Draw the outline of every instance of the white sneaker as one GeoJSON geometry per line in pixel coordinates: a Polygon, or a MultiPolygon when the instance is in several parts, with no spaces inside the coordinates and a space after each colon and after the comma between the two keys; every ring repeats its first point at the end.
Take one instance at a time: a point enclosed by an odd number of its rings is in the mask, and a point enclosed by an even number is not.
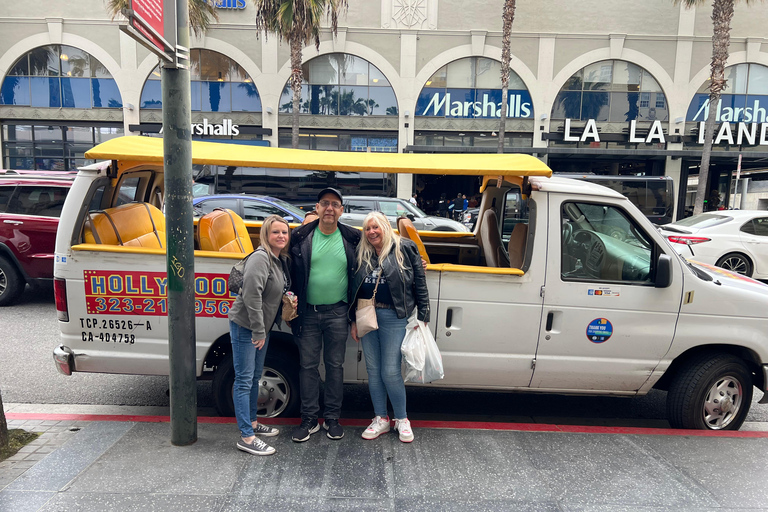
{"type": "Polygon", "coordinates": [[[389,417],[383,418],[377,415],[372,422],[362,434],[362,438],[367,440],[371,440],[376,438],[382,434],[390,431],[390,422],[389,417]]]}
{"type": "Polygon", "coordinates": [[[399,440],[405,443],[409,443],[413,441],[414,437],[409,420],[407,418],[403,419],[395,419],[395,429],[399,434],[399,440]]]}

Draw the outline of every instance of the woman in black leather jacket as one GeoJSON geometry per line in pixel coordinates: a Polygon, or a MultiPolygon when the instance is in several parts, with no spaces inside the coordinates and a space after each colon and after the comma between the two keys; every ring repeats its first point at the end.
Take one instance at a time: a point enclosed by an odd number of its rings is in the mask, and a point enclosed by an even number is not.
{"type": "Polygon", "coordinates": [[[395,418],[395,427],[402,442],[411,442],[414,438],[406,411],[406,393],[401,371],[401,348],[407,323],[414,309],[418,309],[417,318],[425,322],[429,322],[429,300],[425,273],[417,247],[414,243],[395,234],[387,218],[379,212],[372,212],[363,220],[363,236],[357,248],[357,270],[350,288],[357,293],[349,311],[352,321],[351,334],[355,340],[359,341],[354,315],[357,299],[370,299],[376,289],[375,301],[378,329],[363,336],[362,341],[369,382],[369,388],[376,416],[361,436],[365,439],[373,439],[390,430],[390,421],[387,411],[387,396],[392,404],[395,418]]]}

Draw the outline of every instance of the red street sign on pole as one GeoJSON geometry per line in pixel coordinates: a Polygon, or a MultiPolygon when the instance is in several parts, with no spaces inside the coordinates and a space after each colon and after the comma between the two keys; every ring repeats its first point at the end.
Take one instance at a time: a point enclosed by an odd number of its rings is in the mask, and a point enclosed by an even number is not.
{"type": "Polygon", "coordinates": [[[120,29],[135,40],[160,57],[171,63],[176,63],[176,7],[175,0],[130,0],[130,9],[124,9],[123,13],[130,22],[126,25],[121,25],[120,29]]]}

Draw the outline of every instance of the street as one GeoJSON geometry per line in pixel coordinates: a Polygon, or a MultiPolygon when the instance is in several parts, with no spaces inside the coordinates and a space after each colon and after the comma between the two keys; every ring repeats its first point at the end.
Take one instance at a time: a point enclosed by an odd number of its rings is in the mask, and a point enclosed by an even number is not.
{"type": "MultiPolygon", "coordinates": [[[[35,293],[28,287],[19,304],[0,310],[0,348],[4,356],[0,359],[0,389],[5,403],[115,405],[146,406],[169,406],[167,377],[78,373],[69,377],[61,375],[55,369],[51,354],[58,341],[58,331],[52,292],[35,293]]],[[[597,424],[606,425],[668,427],[665,417],[666,392],[653,391],[646,396],[634,398],[593,397],[447,390],[411,387],[408,391],[409,416],[423,420],[451,420],[597,424]]],[[[372,413],[366,384],[349,384],[345,387],[344,418],[368,418],[372,413]]],[[[198,406],[200,416],[215,415],[210,381],[198,381],[198,406]]],[[[768,408],[757,404],[763,394],[756,389],[747,422],[768,422],[768,408]]]]}

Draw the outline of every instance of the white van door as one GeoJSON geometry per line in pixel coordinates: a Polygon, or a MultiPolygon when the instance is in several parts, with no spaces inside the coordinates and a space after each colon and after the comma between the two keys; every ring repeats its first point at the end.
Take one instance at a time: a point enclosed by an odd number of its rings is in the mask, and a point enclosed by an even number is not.
{"type": "MultiPolygon", "coordinates": [[[[532,387],[550,389],[625,392],[630,393],[640,388],[669,348],[673,338],[681,302],[682,288],[682,272],[673,272],[672,284],[665,288],[655,288],[654,281],[659,252],[669,250],[647,220],[628,213],[621,201],[602,198],[575,199],[551,193],[549,211],[549,261],[545,286],[544,311],[532,387]]],[[[675,257],[672,264],[679,265],[675,257]]]]}
{"type": "MultiPolygon", "coordinates": [[[[523,275],[503,274],[483,273],[502,270],[484,267],[468,268],[466,272],[444,271],[440,273],[439,300],[437,314],[433,311],[433,330],[443,358],[445,378],[434,385],[484,387],[528,387],[533,373],[532,365],[539,333],[543,303],[541,292],[545,277],[547,237],[546,222],[542,222],[536,227],[530,227],[535,233],[531,253],[524,247],[519,248],[521,252],[530,254],[530,263],[523,275]]],[[[536,222],[529,222],[529,226],[536,226],[536,222]]]]}

